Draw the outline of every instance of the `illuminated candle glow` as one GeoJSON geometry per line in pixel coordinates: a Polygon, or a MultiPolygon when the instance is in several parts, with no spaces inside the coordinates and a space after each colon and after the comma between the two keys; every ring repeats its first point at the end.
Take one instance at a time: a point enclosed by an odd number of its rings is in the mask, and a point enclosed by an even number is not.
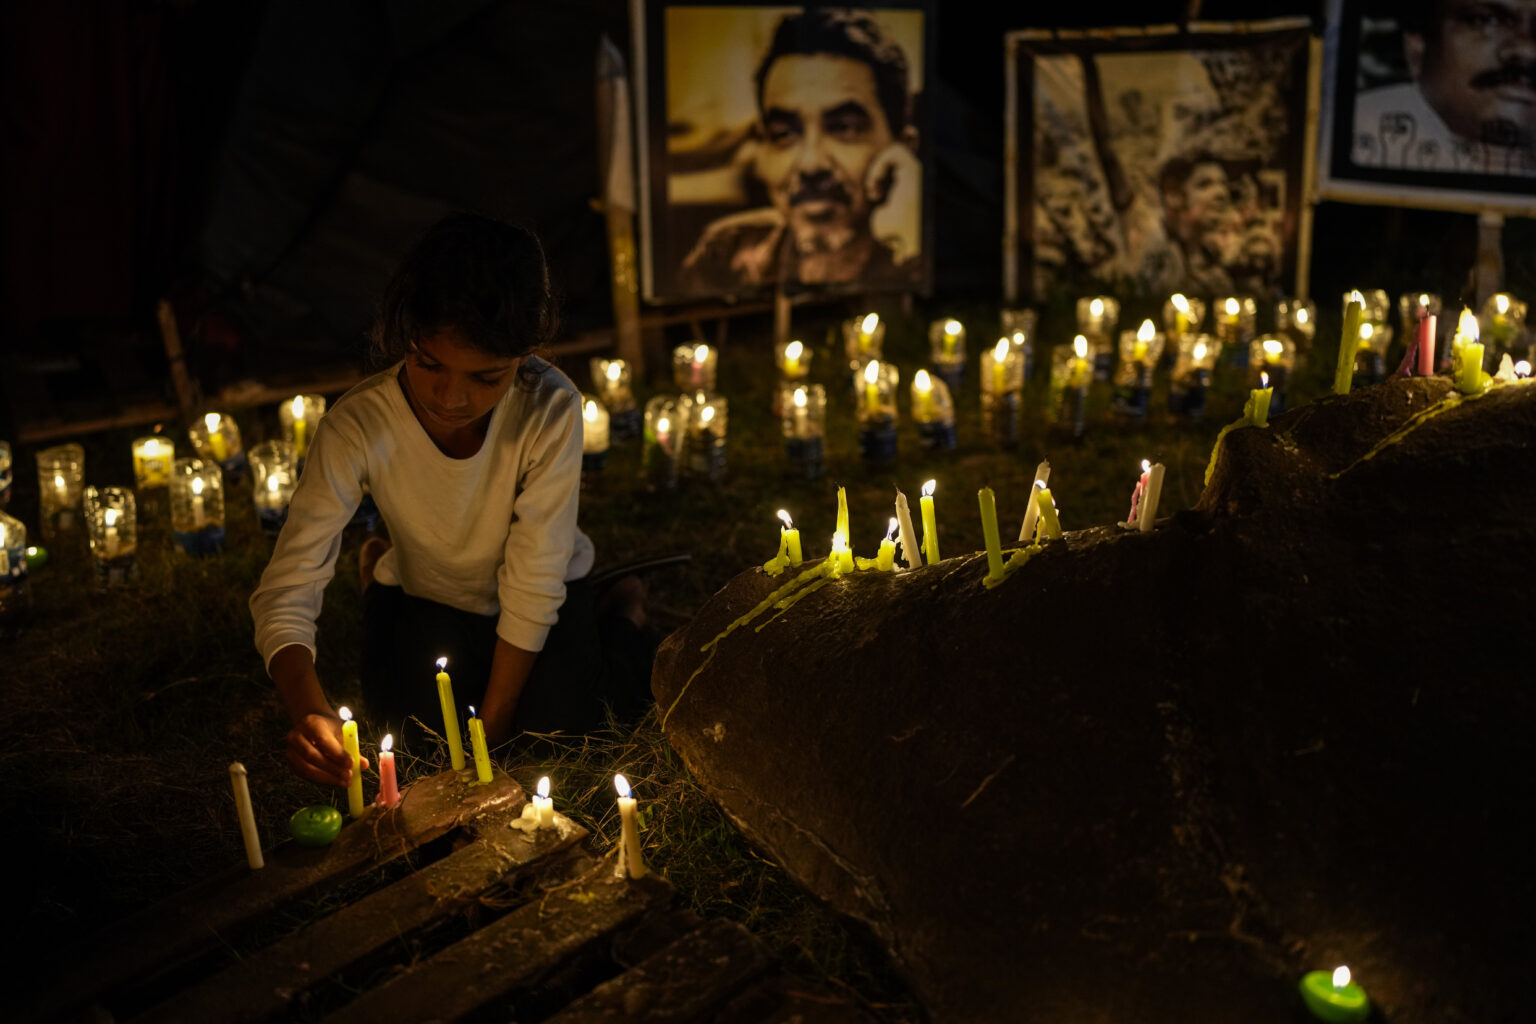
{"type": "Polygon", "coordinates": [[[1485,387],[1487,375],[1482,370],[1484,347],[1480,342],[1478,321],[1468,308],[1464,308],[1458,322],[1457,330],[1452,343],[1452,367],[1456,388],[1463,394],[1480,393],[1485,387]]]}
{"type": "Polygon", "coordinates": [[[464,770],[465,762],[450,677],[446,671],[447,657],[440,657],[436,663],[439,670],[436,679],[441,711],[444,719],[444,734],[448,744],[452,769],[456,771],[464,770]]]}
{"type": "Polygon", "coordinates": [[[1143,459],[1141,463],[1142,470],[1132,494],[1130,508],[1125,525],[1131,528],[1136,528],[1138,524],[1138,514],[1141,501],[1144,496],[1151,468],[1151,461],[1143,459]]]}
{"type": "Polygon", "coordinates": [[[1349,1024],[1367,1019],[1370,1015],[1370,1001],[1364,990],[1353,981],[1349,967],[1341,966],[1332,971],[1312,971],[1305,975],[1299,986],[1304,1004],[1315,1017],[1330,1024],[1349,1024]]]}
{"type": "Polygon", "coordinates": [[[889,520],[887,535],[881,542],[877,551],[876,568],[880,571],[894,571],[895,544],[895,536],[899,526],[898,520],[894,517],[889,520]]]}
{"type": "Polygon", "coordinates": [[[776,513],[783,523],[781,534],[784,543],[785,553],[789,565],[798,566],[802,564],[803,558],[800,536],[798,529],[794,527],[790,514],[785,509],[780,509],[776,513]]]}
{"type": "Polygon", "coordinates": [[[469,706],[470,717],[468,722],[478,784],[486,784],[492,781],[492,770],[483,723],[477,716],[474,706],[469,706]]]}
{"type": "Polygon", "coordinates": [[[548,776],[543,776],[538,781],[533,802],[539,827],[549,827],[554,825],[554,815],[551,795],[551,784],[548,776]]]}
{"type": "Polygon", "coordinates": [[[633,879],[642,877],[649,872],[641,856],[635,798],[631,794],[631,787],[624,775],[615,774],[615,788],[618,795],[617,802],[621,819],[621,843],[618,873],[633,879]]]}
{"type": "Polygon", "coordinates": [[[1035,501],[1039,509],[1039,517],[1036,529],[1036,544],[1045,539],[1059,539],[1062,534],[1058,513],[1050,489],[1042,484],[1036,484],[1035,501]]]}
{"type": "Polygon", "coordinates": [[[932,395],[933,389],[931,379],[927,371],[920,368],[914,375],[912,387],[912,394],[914,409],[914,419],[919,422],[927,422],[934,418],[934,404],[932,395]]]}
{"type": "Polygon", "coordinates": [[[351,765],[351,776],[347,787],[349,814],[354,818],[360,818],[366,811],[363,795],[361,763],[357,726],[349,709],[343,706],[338,709],[338,713],[343,722],[342,731],[343,746],[351,765]]]}
{"type": "Polygon", "coordinates": [[[870,360],[865,366],[863,374],[865,385],[865,394],[867,410],[871,415],[878,414],[880,410],[880,395],[878,383],[881,368],[878,360],[870,360]]]}
{"type": "MultiPolygon", "coordinates": [[[[1039,515],[1038,503],[1032,498],[1028,503],[1018,536],[1018,541],[1026,541],[1032,537],[1039,515]]],[[[1032,488],[1044,487],[1048,484],[1051,471],[1050,463],[1042,460],[1037,466],[1032,488]]],[[[1031,496],[1035,493],[1033,488],[1030,492],[1031,496]]]]}
{"type": "Polygon", "coordinates": [[[800,377],[800,363],[804,349],[803,343],[795,339],[785,347],[784,354],[783,374],[788,377],[800,377]]]}
{"type": "Polygon", "coordinates": [[[1261,428],[1268,426],[1268,412],[1274,389],[1269,384],[1269,373],[1261,372],[1261,388],[1251,390],[1249,399],[1245,406],[1245,415],[1250,425],[1261,428]]]}
{"type": "Polygon", "coordinates": [[[210,412],[204,415],[204,424],[206,428],[208,444],[215,460],[222,462],[228,457],[228,449],[221,432],[222,424],[222,416],[216,412],[210,412]]]}
{"type": "Polygon", "coordinates": [[[940,560],[935,508],[933,495],[936,487],[936,481],[931,479],[923,483],[920,501],[920,513],[923,525],[922,550],[925,564],[931,565],[940,560]]]}
{"type": "Polygon", "coordinates": [[[296,457],[303,458],[307,453],[307,423],[305,415],[305,404],[304,399],[301,395],[293,397],[291,405],[293,432],[293,441],[296,457]]]}
{"type": "Polygon", "coordinates": [[[399,800],[399,795],[394,753],[392,749],[393,741],[392,734],[385,734],[379,745],[379,763],[380,789],[376,804],[385,807],[393,807],[399,800]]]}
{"type": "Polygon", "coordinates": [[[1140,532],[1149,532],[1153,530],[1159,504],[1165,469],[1163,464],[1157,463],[1151,466],[1147,476],[1146,488],[1139,506],[1137,516],[1137,526],[1140,532]]]}

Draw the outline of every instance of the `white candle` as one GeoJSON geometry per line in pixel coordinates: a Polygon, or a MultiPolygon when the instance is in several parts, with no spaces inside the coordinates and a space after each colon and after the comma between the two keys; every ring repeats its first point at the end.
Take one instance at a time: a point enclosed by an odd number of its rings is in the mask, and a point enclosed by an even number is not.
{"type": "Polygon", "coordinates": [[[803,440],[809,438],[808,412],[807,408],[808,402],[806,387],[797,387],[793,393],[793,434],[795,438],[803,440]]]}
{"type": "MultiPolygon", "coordinates": [[[[1028,503],[1025,515],[1019,532],[1018,541],[1031,540],[1039,512],[1037,505],[1033,499],[1034,489],[1030,490],[1031,499],[1028,503]]],[[[1050,465],[1048,461],[1042,461],[1037,466],[1033,487],[1038,488],[1048,486],[1050,473],[1050,465]]]]}
{"type": "Polygon", "coordinates": [[[898,525],[898,542],[900,546],[903,560],[909,569],[920,567],[921,561],[916,541],[917,536],[911,517],[909,503],[904,493],[897,487],[895,508],[898,525]]]}
{"type": "Polygon", "coordinates": [[[205,486],[205,481],[200,477],[195,477],[191,482],[190,487],[192,492],[191,507],[194,532],[202,530],[206,524],[205,503],[203,493],[205,486]]]}
{"type": "Polygon", "coordinates": [[[615,774],[615,787],[618,794],[617,802],[621,817],[621,849],[617,874],[626,875],[630,878],[638,878],[647,874],[648,870],[642,859],[638,833],[636,801],[632,796],[628,780],[621,774],[615,774]]]}
{"type": "Polygon", "coordinates": [[[1146,488],[1141,500],[1138,515],[1138,527],[1141,532],[1151,532],[1156,516],[1164,474],[1164,464],[1153,464],[1149,472],[1146,488]]]}
{"type": "Polygon", "coordinates": [[[103,515],[104,527],[103,552],[102,557],[107,560],[117,557],[120,545],[118,529],[116,524],[121,513],[117,508],[110,508],[105,510],[103,515]]]}
{"type": "Polygon", "coordinates": [[[245,849],[249,867],[254,870],[264,868],[264,860],[248,788],[246,768],[239,762],[235,762],[228,766],[245,849]]]}
{"type": "Polygon", "coordinates": [[[547,775],[538,780],[536,794],[533,799],[538,827],[549,827],[554,825],[554,815],[550,790],[550,780],[547,775]]]}

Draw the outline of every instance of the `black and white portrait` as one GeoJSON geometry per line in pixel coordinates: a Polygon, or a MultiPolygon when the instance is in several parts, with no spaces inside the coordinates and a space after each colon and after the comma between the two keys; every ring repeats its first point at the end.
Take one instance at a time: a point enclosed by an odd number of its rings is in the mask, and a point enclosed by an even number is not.
{"type": "Polygon", "coordinates": [[[649,96],[650,294],[659,299],[746,295],[774,289],[864,292],[918,290],[925,284],[923,133],[920,120],[926,27],[923,9],[666,5],[649,17],[647,55],[658,55],[662,68],[650,68],[649,81],[663,85],[649,96]]]}

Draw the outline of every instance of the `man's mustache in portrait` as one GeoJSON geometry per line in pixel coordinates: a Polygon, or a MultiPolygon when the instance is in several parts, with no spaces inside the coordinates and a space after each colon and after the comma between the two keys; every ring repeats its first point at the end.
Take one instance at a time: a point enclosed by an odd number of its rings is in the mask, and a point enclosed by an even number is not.
{"type": "Polygon", "coordinates": [[[818,175],[801,178],[800,187],[790,195],[790,204],[795,205],[810,202],[831,202],[847,204],[852,203],[852,198],[842,184],[829,176],[825,177],[818,175]]]}
{"type": "Polygon", "coordinates": [[[1469,83],[1473,88],[1484,89],[1495,89],[1510,85],[1522,85],[1536,91],[1536,62],[1524,62],[1517,61],[1506,63],[1479,73],[1472,78],[1469,83]]]}

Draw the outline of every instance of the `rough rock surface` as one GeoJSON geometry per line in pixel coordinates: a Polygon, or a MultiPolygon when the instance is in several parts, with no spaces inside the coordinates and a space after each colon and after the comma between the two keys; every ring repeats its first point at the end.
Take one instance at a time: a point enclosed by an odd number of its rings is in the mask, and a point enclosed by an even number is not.
{"type": "Polygon", "coordinates": [[[699,780],[748,835],[835,909],[864,924],[886,946],[935,1021],[1306,1020],[1294,987],[1303,972],[1347,962],[1393,1024],[1530,1019],[1536,1002],[1525,972],[1533,959],[1530,819],[1536,787],[1531,629],[1536,537],[1536,386],[1509,385],[1448,409],[1365,461],[1356,460],[1411,417],[1446,397],[1447,381],[1414,379],[1303,406],[1261,428],[1230,431],[1201,502],[1140,536],[1104,527],[1070,532],[993,590],[983,587],[986,558],[974,553],[906,574],[863,572],[827,583],[780,613],[763,613],[704,653],[702,648],[786,580],[751,569],[731,581],[659,653],[654,685],[669,737],[699,780]]]}

